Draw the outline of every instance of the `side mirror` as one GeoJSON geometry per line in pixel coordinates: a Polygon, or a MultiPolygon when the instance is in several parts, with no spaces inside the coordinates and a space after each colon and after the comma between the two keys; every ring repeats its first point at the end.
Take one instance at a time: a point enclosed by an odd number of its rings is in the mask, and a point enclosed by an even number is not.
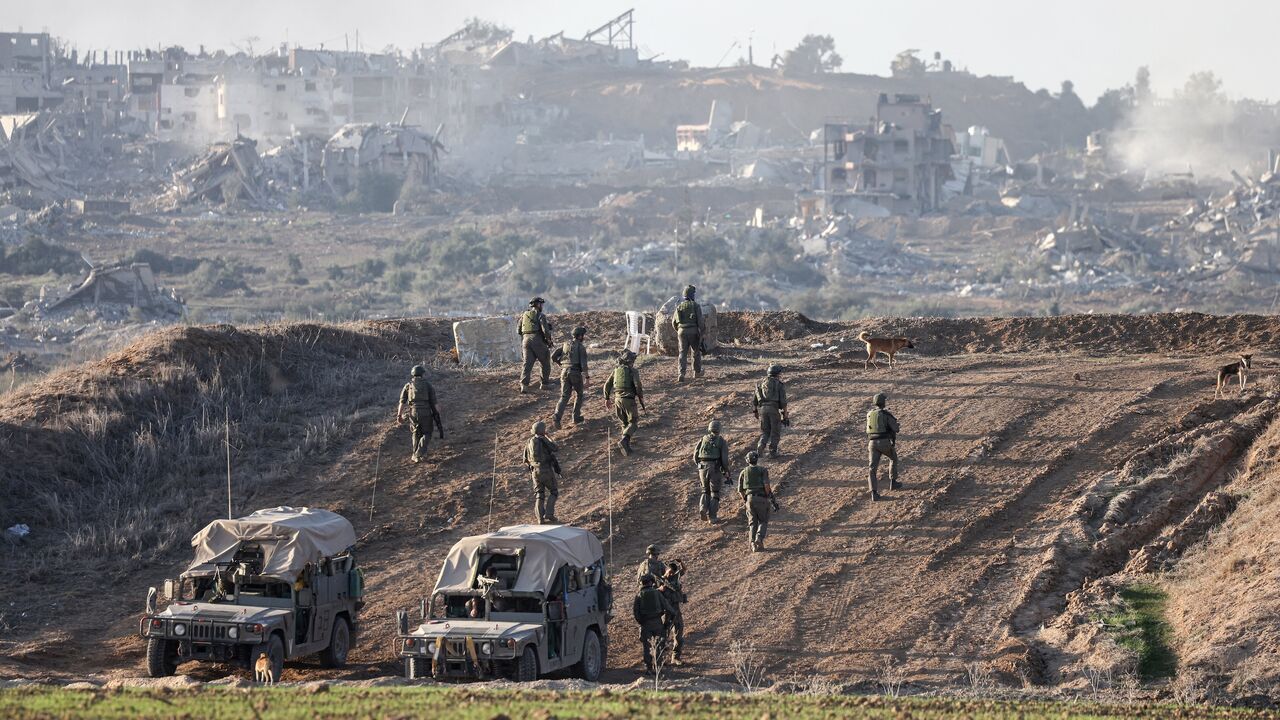
{"type": "Polygon", "coordinates": [[[399,636],[408,634],[409,630],[408,612],[404,610],[396,610],[396,617],[397,628],[399,636]]]}
{"type": "Polygon", "coordinates": [[[163,597],[168,601],[178,600],[175,585],[175,581],[172,579],[166,579],[163,584],[163,597]]]}
{"type": "Polygon", "coordinates": [[[420,619],[425,620],[427,617],[427,602],[425,598],[420,598],[419,603],[419,613],[420,619]]]}
{"type": "Polygon", "coordinates": [[[156,607],[157,589],[153,586],[149,587],[145,603],[145,611],[148,615],[156,613],[156,607]]]}

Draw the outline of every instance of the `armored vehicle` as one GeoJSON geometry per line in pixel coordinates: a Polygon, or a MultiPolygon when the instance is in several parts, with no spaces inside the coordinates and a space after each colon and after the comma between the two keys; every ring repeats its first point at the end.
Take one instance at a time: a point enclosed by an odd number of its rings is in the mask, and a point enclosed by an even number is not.
{"type": "Polygon", "coordinates": [[[324,666],[342,667],[356,638],[359,612],[363,605],[363,575],[354,558],[355,535],[351,524],[340,515],[321,509],[279,507],[257,511],[243,518],[213,521],[191,539],[196,558],[177,580],[165,580],[163,594],[150,587],[139,631],[146,644],[147,671],[152,678],[172,675],[180,663],[195,660],[232,662],[250,669],[262,653],[268,656],[274,679],[280,680],[284,660],[319,653],[324,666]]]}
{"type": "Polygon", "coordinates": [[[567,670],[587,680],[597,681],[606,664],[612,597],[599,540],[590,531],[562,525],[519,525],[460,540],[448,553],[430,599],[419,602],[420,624],[411,629],[407,610],[397,612],[397,646],[408,678],[463,679],[507,678],[527,682],[547,674],[567,670]]]}

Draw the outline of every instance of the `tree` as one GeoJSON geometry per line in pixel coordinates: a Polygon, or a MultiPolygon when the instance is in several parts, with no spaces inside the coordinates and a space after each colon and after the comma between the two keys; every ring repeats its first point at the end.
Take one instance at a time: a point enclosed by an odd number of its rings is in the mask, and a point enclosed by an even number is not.
{"type": "Polygon", "coordinates": [[[1135,89],[1131,86],[1127,85],[1121,88],[1115,88],[1105,91],[1098,99],[1094,106],[1089,110],[1093,127],[1098,129],[1109,130],[1117,128],[1123,119],[1128,116],[1135,106],[1135,89]]]}
{"type": "Polygon", "coordinates": [[[805,36],[795,48],[787,52],[783,60],[783,73],[789,75],[816,74],[835,71],[841,67],[843,60],[835,51],[835,45],[833,37],[829,35],[811,35],[805,36]]]}
{"type": "Polygon", "coordinates": [[[1061,88],[1058,98],[1064,109],[1073,112],[1079,112],[1084,111],[1085,107],[1082,101],[1074,91],[1074,83],[1068,79],[1061,82],[1061,88]]]}
{"type": "Polygon", "coordinates": [[[1225,97],[1221,90],[1223,82],[1211,71],[1203,71],[1190,74],[1182,91],[1182,99],[1194,105],[1216,105],[1225,102],[1225,97]]]}
{"type": "Polygon", "coordinates": [[[1151,74],[1148,66],[1143,65],[1138,68],[1135,77],[1135,82],[1133,87],[1135,99],[1137,103],[1145,103],[1151,96],[1151,74]]]}

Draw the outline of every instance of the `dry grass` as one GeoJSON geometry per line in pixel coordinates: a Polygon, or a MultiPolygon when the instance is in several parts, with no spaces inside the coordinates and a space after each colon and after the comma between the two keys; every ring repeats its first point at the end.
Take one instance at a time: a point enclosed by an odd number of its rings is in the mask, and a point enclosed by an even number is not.
{"type": "Polygon", "coordinates": [[[746,692],[752,692],[760,688],[764,680],[766,670],[763,655],[754,644],[739,640],[736,640],[730,644],[728,659],[733,671],[735,680],[741,685],[746,692]]]}

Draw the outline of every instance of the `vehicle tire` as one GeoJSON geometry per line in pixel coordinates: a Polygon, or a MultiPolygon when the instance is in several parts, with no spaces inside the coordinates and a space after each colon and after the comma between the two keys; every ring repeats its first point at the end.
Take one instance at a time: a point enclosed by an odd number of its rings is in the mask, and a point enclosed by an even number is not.
{"type": "Polygon", "coordinates": [[[530,682],[538,679],[539,675],[538,668],[538,661],[535,647],[527,644],[516,666],[513,679],[517,682],[530,682]]]}
{"type": "Polygon", "coordinates": [[[589,682],[597,682],[604,668],[605,653],[603,644],[597,632],[593,629],[588,629],[583,641],[582,652],[582,657],[576,668],[578,676],[589,682]]]}
{"type": "Polygon", "coordinates": [[[425,658],[406,658],[405,665],[405,673],[407,679],[426,679],[431,677],[429,660],[425,658]]]}
{"type": "Polygon", "coordinates": [[[270,660],[273,675],[276,682],[281,682],[285,650],[283,641],[280,635],[272,634],[266,643],[259,644],[253,648],[250,658],[250,666],[251,671],[259,654],[265,652],[270,660]]]}
{"type": "Polygon", "coordinates": [[[329,668],[340,668],[346,665],[351,645],[351,635],[350,626],[345,617],[340,616],[335,619],[328,646],[321,653],[320,659],[323,666],[329,668]]]}
{"type": "Polygon", "coordinates": [[[146,657],[148,675],[153,678],[158,678],[171,676],[175,673],[177,665],[177,642],[165,640],[160,638],[147,638],[146,657]]]}

